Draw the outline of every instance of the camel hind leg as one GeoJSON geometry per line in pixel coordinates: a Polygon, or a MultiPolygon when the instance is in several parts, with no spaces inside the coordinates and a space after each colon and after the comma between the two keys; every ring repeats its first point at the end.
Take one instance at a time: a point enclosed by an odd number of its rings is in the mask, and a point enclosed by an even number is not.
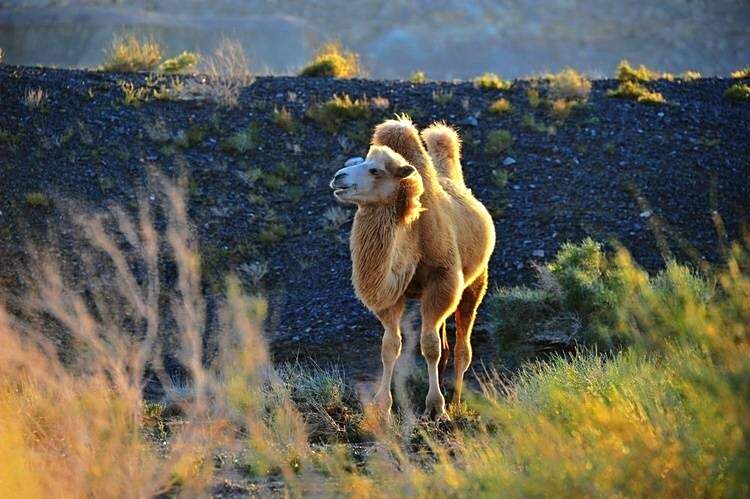
{"type": "Polygon", "coordinates": [[[438,374],[439,384],[441,391],[445,391],[445,372],[450,355],[450,350],[447,335],[447,321],[444,321],[440,329],[441,347],[441,353],[438,365],[438,374]]]}
{"type": "Polygon", "coordinates": [[[460,402],[464,375],[471,362],[472,358],[471,335],[478,307],[486,293],[488,280],[488,272],[486,268],[464,291],[455,313],[456,329],[456,340],[454,352],[455,382],[452,403],[457,406],[460,402]]]}

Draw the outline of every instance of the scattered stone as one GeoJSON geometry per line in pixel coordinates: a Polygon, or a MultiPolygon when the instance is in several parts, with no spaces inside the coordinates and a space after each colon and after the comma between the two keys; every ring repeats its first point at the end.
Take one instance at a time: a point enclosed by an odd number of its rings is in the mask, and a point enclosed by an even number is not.
{"type": "Polygon", "coordinates": [[[505,158],[502,163],[505,166],[510,166],[515,164],[518,162],[512,157],[509,156],[505,158]]]}
{"type": "Polygon", "coordinates": [[[544,258],[545,254],[544,250],[537,249],[539,250],[535,250],[532,252],[532,256],[536,258],[544,258]]]}
{"type": "Polygon", "coordinates": [[[459,124],[464,125],[475,127],[479,125],[478,121],[474,116],[470,116],[459,122],[459,124]]]}
{"type": "Polygon", "coordinates": [[[639,214],[640,217],[645,219],[648,218],[652,215],[652,211],[650,210],[645,210],[639,214]]]}

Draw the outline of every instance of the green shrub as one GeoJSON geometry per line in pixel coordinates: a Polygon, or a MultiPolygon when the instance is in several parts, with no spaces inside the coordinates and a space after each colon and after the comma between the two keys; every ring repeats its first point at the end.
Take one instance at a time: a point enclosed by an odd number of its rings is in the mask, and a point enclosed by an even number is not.
{"type": "Polygon", "coordinates": [[[242,154],[257,147],[259,143],[259,136],[260,132],[257,123],[250,123],[247,127],[221,142],[221,149],[225,152],[233,154],[242,154]]]}
{"type": "Polygon", "coordinates": [[[146,39],[140,40],[133,35],[131,35],[125,38],[115,37],[111,45],[106,54],[105,61],[102,68],[106,71],[115,72],[127,72],[150,71],[157,67],[162,57],[162,52],[159,44],[151,40],[146,39]]]}
{"type": "Polygon", "coordinates": [[[734,84],[727,89],[724,94],[724,98],[729,100],[741,102],[746,101],[750,101],[750,85],[736,83],[738,84],[734,84]]]}
{"type": "Polygon", "coordinates": [[[340,42],[332,42],[323,46],[316,54],[311,62],[303,68],[300,74],[302,76],[317,77],[352,78],[358,76],[360,72],[359,56],[355,53],[344,49],[340,42]]]}
{"type": "Polygon", "coordinates": [[[513,110],[512,106],[508,100],[504,98],[500,98],[492,102],[489,107],[489,111],[495,114],[503,114],[511,112],[513,110]]]}
{"type": "Polygon", "coordinates": [[[327,102],[315,105],[308,109],[307,114],[310,118],[320,124],[328,131],[332,133],[336,132],[344,121],[359,120],[366,120],[370,118],[371,114],[371,110],[366,99],[356,99],[352,100],[346,93],[342,95],[335,95],[327,102]]]}
{"type": "Polygon", "coordinates": [[[439,89],[432,92],[432,101],[438,104],[443,105],[450,103],[453,99],[453,92],[450,90],[439,89]]]}
{"type": "Polygon", "coordinates": [[[730,77],[734,79],[739,79],[750,78],[750,67],[745,67],[730,73],[730,77]]]}
{"type": "Polygon", "coordinates": [[[552,100],[560,100],[582,102],[586,102],[591,90],[591,83],[587,78],[571,68],[566,68],[559,73],[549,76],[549,98],[552,100]]]}
{"type": "Polygon", "coordinates": [[[272,119],[273,119],[274,124],[288,133],[292,133],[296,131],[297,127],[297,124],[294,120],[294,118],[289,110],[285,106],[280,109],[274,107],[273,115],[272,119]]]}
{"type": "Polygon", "coordinates": [[[183,51],[182,53],[175,57],[166,60],[160,64],[159,69],[160,72],[170,74],[185,72],[194,70],[199,60],[199,55],[192,52],[183,51]]]}
{"type": "Polygon", "coordinates": [[[488,154],[499,154],[510,149],[514,142],[514,139],[510,131],[506,130],[495,130],[488,133],[486,141],[485,150],[488,154]]]}
{"type": "Polygon", "coordinates": [[[42,192],[38,191],[26,193],[25,200],[26,204],[31,207],[38,208],[48,208],[51,204],[48,197],[42,192]]]}
{"type": "Polygon", "coordinates": [[[608,91],[607,95],[611,97],[630,99],[642,103],[654,105],[658,105],[666,103],[666,101],[662,94],[658,92],[653,92],[641,84],[628,80],[619,84],[617,88],[608,91]]]}
{"type": "Polygon", "coordinates": [[[426,74],[422,71],[416,71],[410,76],[409,81],[414,84],[423,84],[427,81],[426,74]]]}
{"type": "Polygon", "coordinates": [[[622,82],[647,82],[659,78],[660,74],[641,64],[638,68],[633,68],[627,60],[622,60],[618,65],[616,72],[616,78],[622,82]]]}
{"type": "Polygon", "coordinates": [[[488,72],[473,79],[475,87],[485,90],[507,90],[511,88],[512,82],[503,80],[500,76],[494,73],[488,72]]]}

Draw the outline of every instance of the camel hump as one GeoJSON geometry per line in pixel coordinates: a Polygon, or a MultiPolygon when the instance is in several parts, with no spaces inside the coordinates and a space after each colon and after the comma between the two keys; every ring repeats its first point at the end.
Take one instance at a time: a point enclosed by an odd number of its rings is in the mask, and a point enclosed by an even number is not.
{"type": "Polygon", "coordinates": [[[417,163],[422,163],[424,150],[417,130],[408,116],[404,115],[398,116],[397,114],[397,119],[389,119],[376,126],[372,141],[373,145],[384,145],[389,147],[401,155],[412,164],[417,163]]]}
{"type": "Polygon", "coordinates": [[[422,131],[421,135],[426,145],[428,152],[432,159],[434,166],[437,171],[439,176],[448,178],[457,183],[464,184],[462,169],[460,161],[460,139],[455,129],[443,123],[437,122],[422,131]]]}

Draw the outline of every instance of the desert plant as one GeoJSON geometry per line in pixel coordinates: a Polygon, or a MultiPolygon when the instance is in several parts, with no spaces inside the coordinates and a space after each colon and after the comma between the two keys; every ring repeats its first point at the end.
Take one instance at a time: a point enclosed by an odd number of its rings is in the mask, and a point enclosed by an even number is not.
{"type": "Polygon", "coordinates": [[[224,152],[235,154],[243,154],[249,150],[254,149],[258,146],[260,131],[258,125],[254,122],[221,142],[221,147],[224,152]]]}
{"type": "Polygon", "coordinates": [[[553,100],[559,100],[561,99],[569,101],[585,102],[587,100],[591,90],[591,83],[587,78],[571,68],[566,68],[554,75],[549,76],[549,98],[553,100]]]}
{"type": "Polygon", "coordinates": [[[158,68],[160,72],[168,74],[187,72],[195,69],[199,60],[199,54],[192,52],[184,51],[177,56],[166,60],[161,63],[158,68]]]}
{"type": "Polygon", "coordinates": [[[536,108],[541,104],[541,98],[538,89],[533,86],[528,88],[526,92],[528,102],[531,107],[536,108]]]}
{"type": "Polygon", "coordinates": [[[370,103],[372,108],[382,110],[388,109],[390,106],[390,101],[388,98],[381,96],[377,96],[370,99],[370,103]]]}
{"type": "Polygon", "coordinates": [[[438,104],[443,105],[450,103],[453,99],[453,92],[449,90],[438,89],[432,92],[432,101],[438,104]]]}
{"type": "Polygon", "coordinates": [[[693,70],[688,70],[679,74],[678,77],[683,80],[688,81],[699,79],[701,78],[701,73],[697,71],[693,70]]]}
{"type": "Polygon", "coordinates": [[[272,117],[273,122],[280,128],[289,133],[293,133],[297,128],[297,124],[294,119],[290,111],[284,106],[281,109],[275,108],[274,109],[272,117]]]}
{"type": "Polygon", "coordinates": [[[47,94],[44,90],[40,88],[34,89],[28,88],[24,95],[24,103],[28,108],[33,109],[37,109],[41,107],[44,103],[47,98],[47,94]]]}
{"type": "Polygon", "coordinates": [[[737,70],[730,73],[730,77],[734,79],[739,79],[750,78],[750,66],[748,67],[742,68],[737,70]]]}
{"type": "Polygon", "coordinates": [[[261,230],[258,236],[258,241],[263,244],[268,245],[274,244],[284,239],[287,234],[287,230],[284,224],[280,223],[270,223],[268,226],[261,230]]]}
{"type": "Polygon", "coordinates": [[[343,225],[347,223],[352,217],[351,212],[342,208],[337,206],[333,206],[326,209],[326,210],[323,214],[323,218],[327,227],[331,230],[338,230],[343,225]]]}
{"type": "Polygon", "coordinates": [[[582,105],[579,101],[574,100],[560,99],[555,99],[551,104],[549,111],[551,117],[559,121],[563,121],[568,118],[572,110],[582,105]]]}
{"type": "Polygon", "coordinates": [[[318,50],[312,60],[300,72],[300,76],[319,77],[350,78],[358,76],[361,71],[358,54],[345,49],[340,42],[331,42],[326,44],[318,50]]]}
{"type": "Polygon", "coordinates": [[[103,67],[104,71],[117,72],[127,72],[150,71],[158,66],[162,58],[162,51],[160,45],[152,40],[146,39],[140,40],[134,35],[123,37],[116,36],[107,50],[103,67]]]}
{"type": "Polygon", "coordinates": [[[503,114],[511,112],[513,110],[512,106],[508,100],[504,98],[500,98],[492,102],[489,107],[489,111],[495,114],[503,114]]]}
{"type": "Polygon", "coordinates": [[[642,65],[637,68],[633,68],[627,60],[622,60],[618,65],[616,71],[616,78],[622,82],[647,82],[659,78],[660,74],[642,65]]]}
{"type": "Polygon", "coordinates": [[[475,87],[484,90],[507,90],[511,88],[512,82],[503,80],[500,76],[494,73],[488,72],[476,77],[473,80],[475,87]]]}
{"type": "Polygon", "coordinates": [[[724,94],[724,98],[730,100],[739,102],[750,101],[750,85],[736,83],[738,84],[734,84],[727,89],[724,94]]]}
{"type": "Polygon", "coordinates": [[[184,84],[178,95],[180,99],[193,100],[206,100],[225,107],[233,107],[237,105],[241,88],[252,83],[253,79],[248,59],[240,41],[224,38],[212,54],[202,59],[200,69],[203,75],[185,80],[184,84]]]}
{"type": "Polygon", "coordinates": [[[147,87],[136,87],[132,82],[123,80],[119,82],[119,86],[123,94],[122,103],[127,106],[139,106],[148,99],[150,92],[147,87]]]}
{"type": "Polygon", "coordinates": [[[508,150],[514,144],[514,139],[510,131],[506,130],[495,130],[488,133],[486,140],[485,149],[486,153],[491,154],[499,154],[508,150]]]}
{"type": "Polygon", "coordinates": [[[425,72],[421,71],[416,71],[410,76],[409,81],[414,84],[422,84],[426,83],[427,80],[425,72]]]}
{"type": "Polygon", "coordinates": [[[50,201],[46,194],[40,191],[34,191],[26,194],[25,199],[26,204],[31,207],[38,208],[46,208],[50,206],[50,201]]]}
{"type": "Polygon", "coordinates": [[[352,100],[348,94],[334,95],[330,100],[320,104],[314,105],[308,109],[307,114],[310,118],[320,124],[328,131],[332,133],[336,132],[344,121],[357,120],[365,120],[370,118],[371,110],[366,99],[356,99],[352,100]]]}
{"type": "Polygon", "coordinates": [[[654,105],[665,104],[666,100],[661,93],[651,91],[644,86],[634,81],[626,80],[619,84],[617,88],[609,90],[608,89],[607,96],[635,100],[640,103],[642,103],[654,105]]]}

